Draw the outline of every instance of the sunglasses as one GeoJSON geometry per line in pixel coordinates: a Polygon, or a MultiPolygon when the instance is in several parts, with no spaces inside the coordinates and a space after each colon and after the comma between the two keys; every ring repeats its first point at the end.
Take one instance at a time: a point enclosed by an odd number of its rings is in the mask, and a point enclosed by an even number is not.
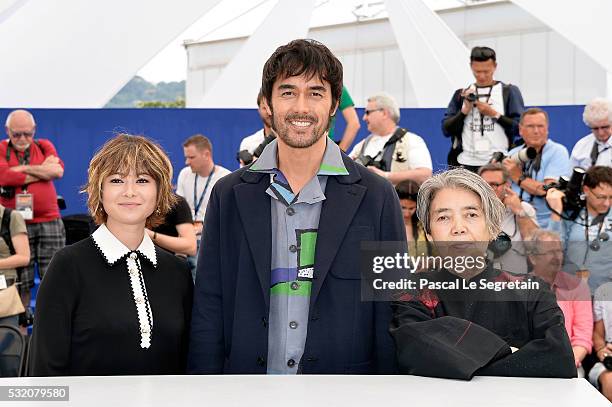
{"type": "Polygon", "coordinates": [[[27,132],[15,132],[11,130],[10,132],[12,137],[17,138],[22,138],[20,137],[29,138],[33,137],[34,133],[33,131],[27,132]]]}
{"type": "Polygon", "coordinates": [[[379,108],[376,109],[368,110],[366,108],[365,112],[365,116],[367,116],[372,113],[377,111],[381,111],[385,109],[379,108]]]}

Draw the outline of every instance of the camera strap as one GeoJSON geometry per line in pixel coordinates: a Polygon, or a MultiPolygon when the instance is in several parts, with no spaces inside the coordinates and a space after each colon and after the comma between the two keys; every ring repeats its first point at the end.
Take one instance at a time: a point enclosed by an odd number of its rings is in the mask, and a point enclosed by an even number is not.
{"type": "MultiPolygon", "coordinates": [[[[535,179],[537,175],[541,168],[542,157],[546,142],[537,154],[535,158],[527,163],[523,165],[523,175],[530,178],[535,179]]],[[[523,194],[524,190],[521,187],[519,198],[523,201],[523,194]]],[[[536,196],[530,194],[529,203],[533,202],[536,196]]]]}
{"type": "Polygon", "coordinates": [[[602,151],[599,151],[599,145],[596,140],[594,140],[592,149],[590,155],[591,161],[591,165],[595,167],[598,158],[600,154],[610,149],[610,146],[606,146],[602,151]]]}

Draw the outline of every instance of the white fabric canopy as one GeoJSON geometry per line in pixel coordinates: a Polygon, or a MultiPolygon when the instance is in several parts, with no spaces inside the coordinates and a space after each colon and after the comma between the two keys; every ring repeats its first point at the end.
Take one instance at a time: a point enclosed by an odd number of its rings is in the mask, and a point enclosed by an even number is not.
{"type": "Polygon", "coordinates": [[[474,80],[469,67],[469,52],[463,43],[441,19],[435,12],[420,0],[385,0],[386,6],[391,24],[414,91],[418,107],[445,107],[455,89],[466,86],[474,80]]]}
{"type": "Polygon", "coordinates": [[[9,9],[10,13],[0,25],[0,53],[3,57],[3,62],[0,66],[0,106],[33,108],[60,107],[100,108],[133,77],[135,73],[171,41],[216,4],[220,0],[183,0],[179,4],[161,0],[116,0],[94,1],[72,0],[53,1],[47,0],[30,0],[20,2],[9,9]]]}
{"type": "Polygon", "coordinates": [[[610,22],[612,18],[612,0],[592,0],[570,1],[546,0],[510,0],[528,12],[571,42],[604,68],[608,73],[608,97],[612,97],[612,53],[609,46],[610,28],[610,22]]]}
{"type": "Polygon", "coordinates": [[[237,54],[226,67],[210,89],[204,96],[202,101],[191,107],[228,108],[251,108],[255,106],[255,100],[260,88],[263,65],[278,46],[285,44],[294,39],[307,37],[310,19],[314,5],[314,0],[280,0],[263,22],[249,38],[237,54]]]}

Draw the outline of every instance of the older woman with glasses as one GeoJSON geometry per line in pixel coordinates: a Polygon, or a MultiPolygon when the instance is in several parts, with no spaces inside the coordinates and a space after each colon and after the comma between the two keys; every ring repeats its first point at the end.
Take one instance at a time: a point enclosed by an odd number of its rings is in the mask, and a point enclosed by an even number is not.
{"type": "Polygon", "coordinates": [[[38,295],[32,345],[32,374],[36,376],[180,374],[185,372],[193,286],[189,270],[185,262],[156,246],[144,230],[160,224],[175,201],[171,189],[172,167],[167,156],[158,145],[144,137],[122,134],[107,142],[90,162],[88,181],[84,189],[88,196],[88,207],[99,228],[89,237],[58,252],[52,260],[38,295]]]}
{"type": "Polygon", "coordinates": [[[419,274],[419,289],[406,293],[400,301],[394,303],[394,318],[390,329],[396,344],[400,371],[407,374],[462,379],[469,379],[475,375],[554,377],[574,377],[576,373],[572,351],[563,323],[563,314],[557,305],[553,294],[542,281],[511,275],[496,269],[486,260],[488,244],[498,236],[505,208],[490,186],[479,176],[465,169],[456,169],[435,175],[420,186],[417,201],[417,214],[423,225],[428,238],[444,259],[444,266],[419,274]],[[467,257],[475,259],[468,266],[467,257]]]}

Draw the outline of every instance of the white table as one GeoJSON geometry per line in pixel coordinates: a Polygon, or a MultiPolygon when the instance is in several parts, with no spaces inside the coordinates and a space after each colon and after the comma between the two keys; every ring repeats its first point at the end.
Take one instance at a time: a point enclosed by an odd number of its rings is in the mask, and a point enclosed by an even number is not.
{"type": "Polygon", "coordinates": [[[354,407],[409,407],[416,406],[435,407],[439,406],[466,407],[484,406],[488,407],[567,406],[589,407],[610,406],[607,400],[601,395],[584,379],[553,379],[477,377],[470,382],[412,376],[135,376],[93,377],[15,378],[0,378],[0,386],[37,386],[42,385],[69,386],[70,402],[0,402],[0,406],[100,406],[109,407],[130,406],[187,406],[192,407],[225,406],[291,406],[326,407],[331,406],[354,407]]]}

